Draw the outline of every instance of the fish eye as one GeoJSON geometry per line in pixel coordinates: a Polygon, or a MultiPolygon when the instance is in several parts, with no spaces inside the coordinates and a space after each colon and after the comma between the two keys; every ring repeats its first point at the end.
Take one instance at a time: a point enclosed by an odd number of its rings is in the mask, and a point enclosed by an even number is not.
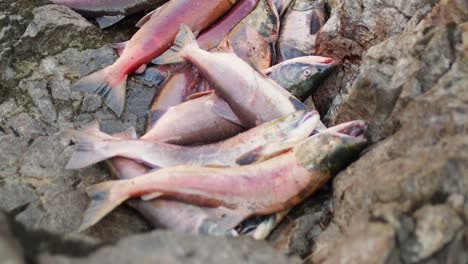
{"type": "Polygon", "coordinates": [[[304,72],[304,76],[309,77],[311,75],[311,71],[308,69],[307,68],[304,72]]]}
{"type": "Polygon", "coordinates": [[[264,12],[267,14],[269,14],[270,10],[266,8],[265,7],[264,12]]]}

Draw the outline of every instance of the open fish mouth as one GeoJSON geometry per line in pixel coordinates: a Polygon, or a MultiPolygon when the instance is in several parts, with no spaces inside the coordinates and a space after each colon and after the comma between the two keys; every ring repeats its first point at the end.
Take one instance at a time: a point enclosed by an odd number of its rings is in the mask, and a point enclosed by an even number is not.
{"type": "Polygon", "coordinates": [[[360,137],[364,137],[365,134],[368,128],[368,124],[366,121],[360,120],[356,120],[344,123],[329,128],[323,131],[323,133],[329,133],[338,134],[341,136],[357,138],[360,137]]]}
{"type": "Polygon", "coordinates": [[[314,110],[313,111],[307,112],[302,119],[300,123],[301,125],[305,123],[309,120],[309,121],[314,117],[318,115],[319,115],[318,111],[314,110]]]}

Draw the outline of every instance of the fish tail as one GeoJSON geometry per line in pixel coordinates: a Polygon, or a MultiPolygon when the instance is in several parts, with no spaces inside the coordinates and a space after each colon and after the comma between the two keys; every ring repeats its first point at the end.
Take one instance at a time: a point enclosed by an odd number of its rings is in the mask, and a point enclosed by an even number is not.
{"type": "Polygon", "coordinates": [[[114,139],[110,136],[101,132],[104,136],[98,135],[91,133],[82,131],[72,130],[68,130],[67,135],[76,144],[76,148],[65,168],[68,169],[80,169],[110,158],[113,156],[112,152],[108,149],[104,151],[102,146],[105,140],[114,139]]]}
{"type": "Polygon", "coordinates": [[[130,197],[120,192],[112,192],[116,187],[123,183],[123,181],[116,180],[118,181],[110,181],[97,184],[89,187],[87,191],[88,196],[92,199],[86,211],[81,225],[78,230],[78,232],[82,231],[86,229],[95,224],[103,218],[114,209],[130,197]]]}
{"type": "Polygon", "coordinates": [[[79,80],[79,81],[72,85],[71,89],[75,91],[81,91],[100,95],[103,99],[106,105],[120,117],[123,111],[124,106],[125,102],[125,95],[126,87],[127,75],[123,75],[123,76],[115,74],[114,67],[110,66],[102,70],[89,75],[79,80]]]}
{"type": "Polygon", "coordinates": [[[152,61],[154,64],[161,65],[167,64],[178,63],[185,61],[183,57],[185,53],[184,50],[189,45],[195,45],[198,47],[195,36],[189,27],[184,24],[181,24],[179,32],[176,37],[173,46],[160,56],[152,61]]]}

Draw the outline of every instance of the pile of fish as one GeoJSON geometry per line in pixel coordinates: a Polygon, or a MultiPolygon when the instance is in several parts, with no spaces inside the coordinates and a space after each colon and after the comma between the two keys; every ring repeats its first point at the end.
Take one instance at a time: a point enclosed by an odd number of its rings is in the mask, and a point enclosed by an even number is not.
{"type": "Polygon", "coordinates": [[[151,106],[145,134],[139,137],[133,128],[111,136],[100,131],[98,121],[92,122],[81,129],[67,132],[77,146],[66,168],[77,170],[104,160],[115,180],[98,184],[87,189],[91,200],[79,230],[83,230],[93,225],[125,201],[140,212],[154,225],[192,234],[229,235],[251,235],[257,239],[264,239],[292,208],[320,188],[336,173],[354,160],[366,145],[366,122],[358,120],[327,128],[321,123],[318,112],[306,106],[302,101],[308,98],[314,89],[338,64],[332,59],[313,55],[316,35],[326,20],[325,6],[321,0],[216,0],[124,1],[56,0],[52,2],[68,6],[88,17],[96,17],[111,24],[125,16],[153,7],[158,7],[143,17],[137,25],[139,29],[129,41],[113,45],[120,56],[114,64],[81,79],[72,86],[73,90],[99,94],[107,106],[120,117],[124,109],[127,77],[131,74],[151,71],[162,84],[151,106]]]}

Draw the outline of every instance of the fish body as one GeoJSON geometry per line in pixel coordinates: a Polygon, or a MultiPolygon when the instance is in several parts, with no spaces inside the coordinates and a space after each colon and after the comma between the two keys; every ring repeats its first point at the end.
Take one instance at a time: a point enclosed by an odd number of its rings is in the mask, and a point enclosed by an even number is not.
{"type": "Polygon", "coordinates": [[[315,54],[315,46],[316,36],[321,27],[326,23],[326,14],[323,0],[295,0],[286,12],[282,21],[279,39],[278,40],[277,47],[278,63],[293,58],[315,54]]]}
{"type": "MultiPolygon", "coordinates": [[[[189,204],[171,200],[158,199],[153,201],[131,200],[126,203],[138,211],[155,227],[166,228],[177,232],[196,235],[199,234],[232,236],[237,234],[233,231],[224,232],[220,233],[216,232],[215,210],[212,208],[200,207],[189,204]]],[[[148,173],[150,169],[144,165],[129,159],[117,157],[106,161],[106,166],[115,179],[131,179],[148,173]]]]}
{"type": "Polygon", "coordinates": [[[86,213],[80,231],[94,224],[120,204],[131,197],[140,197],[150,194],[173,199],[197,205],[225,209],[225,214],[219,217],[225,222],[224,228],[229,229],[235,226],[242,220],[251,215],[263,215],[278,212],[293,207],[319,188],[335,173],[351,162],[367,143],[363,135],[365,127],[357,127],[351,130],[355,136],[337,133],[319,133],[295,145],[289,151],[259,163],[231,168],[220,168],[193,166],[179,166],[161,169],[131,180],[105,182],[91,187],[88,191],[92,201],[86,213]]]}
{"type": "Polygon", "coordinates": [[[163,142],[182,145],[189,144],[198,144],[210,142],[214,142],[234,136],[243,131],[240,122],[229,107],[226,102],[213,92],[207,94],[175,106],[170,107],[167,111],[151,111],[150,114],[153,118],[151,122],[153,125],[140,139],[156,142],[163,142]],[[181,117],[186,117],[183,122],[181,122],[181,117]]]}
{"type": "Polygon", "coordinates": [[[299,110],[305,110],[305,106],[297,99],[273,81],[261,73],[254,69],[246,62],[240,58],[233,52],[210,52],[200,49],[195,40],[193,35],[187,26],[182,25],[181,30],[177,37],[176,45],[160,57],[156,59],[155,63],[164,64],[186,61],[194,65],[199,71],[201,75],[215,86],[216,90],[229,105],[243,123],[245,127],[253,127],[260,124],[299,110]]]}
{"type": "Polygon", "coordinates": [[[166,167],[184,164],[192,164],[218,166],[237,166],[248,161],[238,159],[245,154],[262,147],[268,143],[277,142],[293,142],[305,138],[313,132],[319,119],[317,111],[310,112],[298,111],[261,125],[221,142],[199,146],[181,146],[158,142],[150,142],[146,140],[127,140],[116,138],[99,131],[97,127],[92,130],[83,131],[69,130],[68,132],[77,145],[77,149],[73,154],[65,168],[70,169],[79,169],[116,156],[126,157],[143,162],[153,167],[166,167]]]}
{"type": "Polygon", "coordinates": [[[331,58],[316,56],[305,56],[287,60],[283,62],[268,68],[265,72],[269,77],[296,97],[302,101],[304,101],[314,90],[321,82],[330,73],[337,67],[338,63],[331,58]]]}
{"type": "MultiPolygon", "coordinates": [[[[250,13],[237,25],[229,32],[224,41],[228,41],[234,53],[245,61],[249,62],[255,68],[263,70],[269,67],[274,59],[275,53],[275,44],[277,40],[279,32],[279,18],[274,5],[271,0],[259,0],[254,10],[250,13]]],[[[203,46],[199,45],[202,49],[206,50],[203,46]]]]}
{"type": "Polygon", "coordinates": [[[85,77],[71,86],[73,90],[90,92],[100,94],[110,109],[120,116],[124,107],[126,84],[127,77],[136,70],[164,52],[172,44],[181,24],[187,24],[193,31],[200,31],[208,27],[229,10],[237,2],[233,0],[202,0],[196,1],[188,0],[168,1],[156,15],[142,26],[129,41],[121,56],[110,66],[102,70],[85,77]]]}

